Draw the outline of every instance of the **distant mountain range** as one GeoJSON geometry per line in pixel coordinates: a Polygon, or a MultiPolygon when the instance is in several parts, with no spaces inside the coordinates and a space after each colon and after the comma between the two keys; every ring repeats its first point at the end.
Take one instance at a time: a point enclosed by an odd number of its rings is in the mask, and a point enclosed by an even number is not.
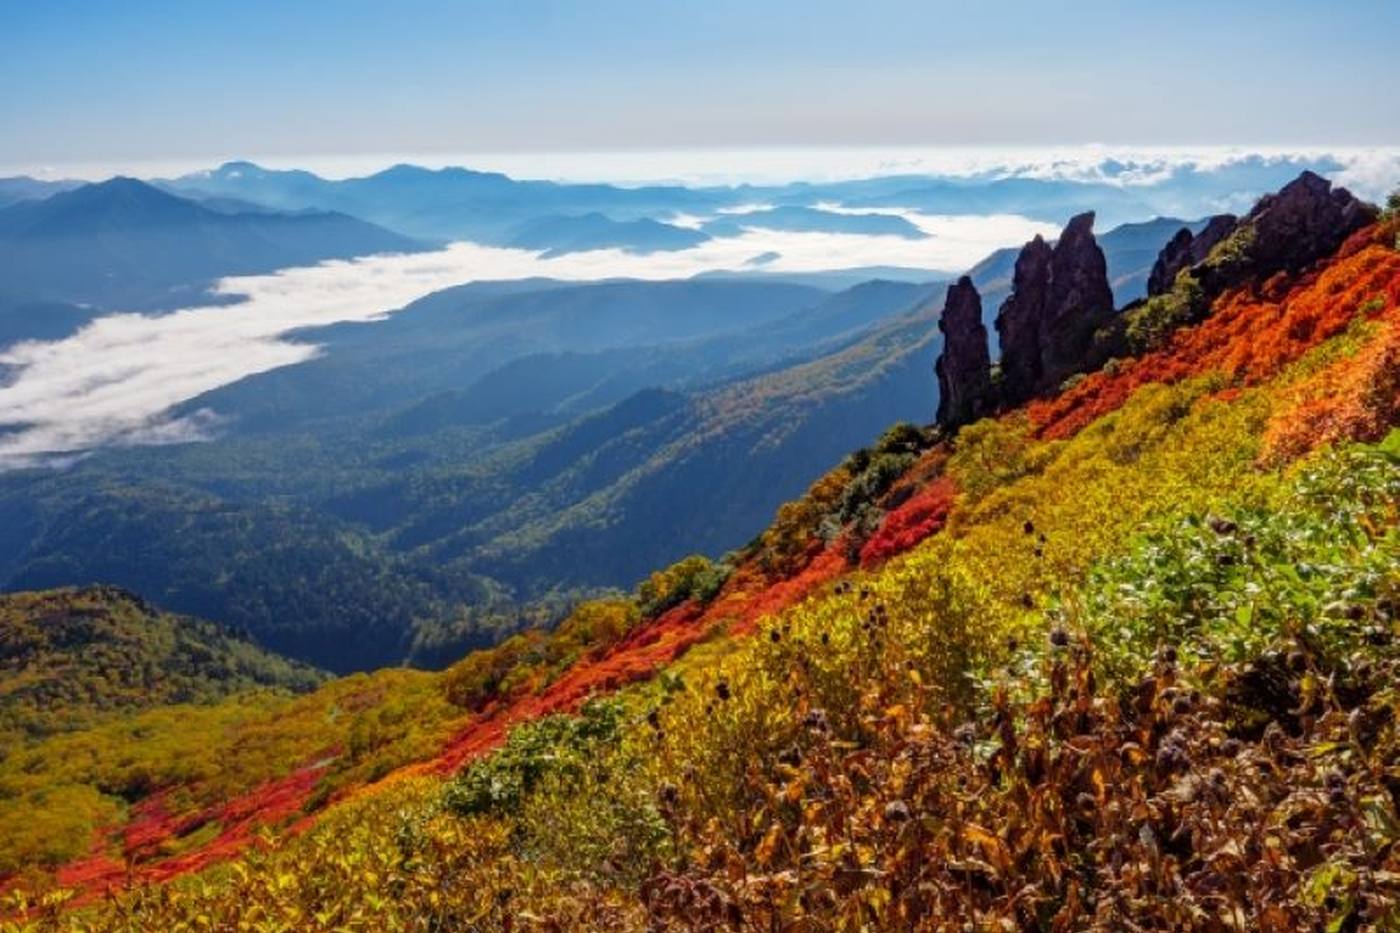
{"type": "Polygon", "coordinates": [[[544,218],[599,213],[619,222],[647,217],[664,222],[680,214],[707,216],[729,209],[763,205],[769,216],[745,215],[742,221],[782,229],[818,229],[831,232],[869,232],[872,223],[895,235],[913,235],[907,227],[886,219],[839,220],[821,206],[831,204],[868,210],[902,208],[938,214],[1016,214],[1058,224],[1085,210],[1095,210],[1105,228],[1157,216],[1198,216],[1245,207],[1259,194],[1278,187],[1304,169],[1334,173],[1341,165],[1329,159],[1273,159],[1253,155],[1212,170],[1181,167],[1146,183],[1124,184],[1116,180],[1082,181],[1033,177],[976,176],[952,178],[907,175],[834,182],[697,187],[674,185],[617,186],[514,179],[502,174],[457,168],[431,169],[403,164],[363,177],[332,181],[306,171],[268,169],[244,160],[158,183],[184,196],[234,198],[285,210],[312,208],[344,212],[421,239],[467,239],[500,245],[509,241],[523,224],[544,218]],[[776,210],[789,207],[808,209],[798,213],[776,210]]]}
{"type": "MultiPolygon", "coordinates": [[[[143,310],[173,307],[194,302],[212,281],[223,276],[267,272],[329,259],[424,249],[418,241],[334,211],[279,212],[258,206],[246,211],[225,203],[215,209],[128,177],[67,189],[42,200],[23,200],[0,211],[0,288],[17,300],[70,303],[117,310],[143,310]]],[[[33,332],[42,334],[45,325],[37,323],[33,332]]]]}
{"type": "MultiPolygon", "coordinates": [[[[1057,223],[1084,209],[1097,209],[1101,227],[1162,216],[1201,216],[1245,204],[1303,169],[1336,170],[1331,161],[1250,157],[1209,171],[1181,167],[1149,183],[1087,182],[1048,178],[891,176],[851,181],[712,187],[669,185],[624,186],[519,180],[498,173],[399,165],[362,178],[331,180],[303,170],[271,170],[249,162],[229,162],[213,170],[147,183],[121,178],[97,184],[16,177],[0,179],[0,341],[54,337],[104,310],[159,310],[210,300],[205,290],[213,279],[366,254],[421,249],[428,243],[459,239],[538,250],[547,257],[604,247],[639,253],[686,249],[712,237],[731,237],[751,229],[923,238],[924,231],[893,209],[945,214],[1012,213],[1057,223]]],[[[918,282],[952,271],[873,269],[787,274],[786,279],[838,289],[877,275],[918,282]]],[[[1121,295],[1140,292],[1135,270],[1119,276],[1121,295]]],[[[754,274],[779,257],[771,253],[752,257],[754,274]]]]}
{"type": "Polygon", "coordinates": [[[541,251],[545,259],[573,252],[613,248],[636,254],[689,249],[711,238],[707,233],[680,227],[649,218],[621,221],[614,220],[598,212],[583,215],[551,217],[526,223],[506,242],[507,246],[541,251]]]}
{"type": "Polygon", "coordinates": [[[502,246],[519,233],[521,226],[544,218],[602,213],[616,222],[658,217],[682,210],[707,212],[732,200],[732,194],[674,186],[620,187],[602,184],[563,184],[546,181],[518,181],[501,174],[457,168],[434,170],[402,164],[366,177],[332,181],[304,171],[267,169],[248,162],[230,162],[214,170],[163,181],[162,186],[185,196],[238,198],[285,210],[312,208],[345,212],[415,237],[441,241],[463,238],[502,246]]]}
{"type": "Polygon", "coordinates": [[[735,236],[750,228],[797,232],[841,233],[871,236],[895,236],[911,239],[925,239],[928,235],[908,219],[894,214],[882,213],[845,213],[809,207],[791,205],[724,215],[705,224],[702,229],[714,236],[735,236]]]}

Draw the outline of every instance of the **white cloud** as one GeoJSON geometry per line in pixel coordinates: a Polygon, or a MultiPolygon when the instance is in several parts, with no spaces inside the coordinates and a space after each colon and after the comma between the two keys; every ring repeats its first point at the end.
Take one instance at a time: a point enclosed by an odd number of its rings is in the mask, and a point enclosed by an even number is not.
{"type": "Polygon", "coordinates": [[[61,342],[24,342],[0,352],[0,370],[9,374],[0,391],[0,451],[0,469],[27,466],[104,445],[175,443],[207,437],[217,426],[207,412],[172,421],[164,415],[174,406],[247,376],[310,359],[319,352],[315,345],[286,338],[288,331],[336,322],[371,320],[435,291],[465,282],[542,276],[566,280],[592,280],[617,277],[657,280],[684,278],[711,270],[739,270],[756,255],[777,253],[766,271],[798,272],[880,265],[956,271],[970,266],[995,248],[1020,243],[1037,233],[1054,234],[1054,227],[1015,216],[945,217],[908,215],[933,235],[920,241],[898,237],[750,230],[737,237],[713,239],[689,250],[638,256],[611,249],[543,259],[533,252],[460,243],[426,254],[369,257],[222,281],[219,292],[248,296],[234,305],[186,309],[159,316],[124,314],[102,317],[61,342]]]}
{"type": "Polygon", "coordinates": [[[1400,152],[1381,150],[1376,150],[1361,155],[1348,161],[1345,168],[1333,177],[1336,182],[1347,187],[1360,197],[1380,203],[1384,201],[1387,195],[1400,187],[1400,152]]]}

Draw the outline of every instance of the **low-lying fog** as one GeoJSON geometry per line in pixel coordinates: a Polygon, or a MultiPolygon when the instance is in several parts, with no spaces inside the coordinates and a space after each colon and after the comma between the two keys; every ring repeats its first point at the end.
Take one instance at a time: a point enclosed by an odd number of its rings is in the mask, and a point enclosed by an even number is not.
{"type": "Polygon", "coordinates": [[[221,281],[217,291],[247,298],[229,306],[192,308],[155,316],[116,314],[100,318],[66,340],[18,344],[0,352],[0,368],[7,380],[0,390],[0,470],[58,462],[100,446],[173,443],[205,437],[212,426],[208,414],[179,419],[166,416],[171,407],[246,376],[310,359],[319,351],[315,345],[283,338],[290,331],[310,326],[374,319],[442,288],[477,281],[544,277],[581,281],[620,277],[652,280],[679,279],[714,270],[743,270],[756,256],[778,254],[760,267],[767,272],[806,272],[880,265],[936,270],[964,270],[997,248],[1019,244],[1039,233],[1053,237],[1055,227],[1016,216],[933,216],[899,211],[929,234],[927,239],[749,230],[739,236],[709,240],[690,250],[637,255],[606,249],[544,259],[535,252],[458,243],[432,253],[372,257],[221,281]]]}

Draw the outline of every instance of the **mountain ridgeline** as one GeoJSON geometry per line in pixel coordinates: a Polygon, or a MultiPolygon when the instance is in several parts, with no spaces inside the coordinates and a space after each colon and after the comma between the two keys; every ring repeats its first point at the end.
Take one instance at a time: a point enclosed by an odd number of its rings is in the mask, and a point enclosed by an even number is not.
{"type": "Polygon", "coordinates": [[[328,259],[422,250],[423,243],[333,210],[278,211],[251,204],[201,204],[132,178],[118,177],[107,181],[62,189],[43,199],[20,200],[0,209],[0,293],[32,304],[25,315],[0,313],[0,327],[17,327],[33,316],[33,336],[43,336],[42,302],[89,306],[89,318],[102,309],[151,310],[211,302],[206,289],[220,277],[270,272],[291,266],[310,265],[328,259]]]}
{"type": "MultiPolygon", "coordinates": [[[[288,211],[311,209],[342,212],[427,241],[465,238],[499,245],[508,241],[526,224],[545,218],[579,217],[598,212],[615,221],[732,212],[715,219],[711,235],[729,235],[745,223],[774,229],[877,233],[914,238],[920,231],[881,211],[896,208],[934,214],[1017,214],[1051,222],[1092,209],[1105,224],[1116,225],[1151,216],[1196,216],[1201,203],[1248,204],[1261,193],[1274,190],[1305,169],[1328,173],[1341,167],[1330,158],[1272,158],[1250,156],[1213,169],[1176,168],[1152,185],[1121,185],[1106,181],[1024,177],[956,179],[898,175],[846,181],[694,188],[677,185],[620,186],[516,179],[494,172],[398,165],[364,177],[331,180],[303,170],[277,170],[242,161],[160,182],[166,189],[194,199],[230,198],[288,211]],[[851,214],[821,210],[823,204],[841,204],[851,214]]],[[[1128,166],[1111,162],[1103,167],[1109,176],[1131,170],[1128,166]]]]}

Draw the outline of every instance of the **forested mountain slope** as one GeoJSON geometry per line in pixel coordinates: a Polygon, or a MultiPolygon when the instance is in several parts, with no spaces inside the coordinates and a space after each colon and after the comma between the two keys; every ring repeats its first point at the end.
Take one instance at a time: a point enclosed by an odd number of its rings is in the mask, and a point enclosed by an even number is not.
{"type": "Polygon", "coordinates": [[[113,715],[172,703],[209,703],[238,692],[258,688],[277,688],[305,693],[327,679],[321,672],[270,654],[245,638],[204,621],[160,613],[131,593],[111,587],[88,587],[0,596],[0,732],[5,745],[58,732],[84,728],[113,715]]]}
{"type": "Polygon", "coordinates": [[[110,450],[64,473],[38,472],[0,476],[0,577],[10,589],[110,581],[138,590],[166,607],[247,628],[274,649],[341,672],[421,657],[413,644],[425,630],[457,632],[445,658],[496,639],[531,617],[510,603],[568,590],[627,585],[656,562],[672,559],[690,521],[711,512],[703,527],[690,529],[716,554],[747,540],[779,504],[844,451],[873,437],[888,411],[918,419],[929,413],[927,318],[896,338],[868,336],[931,292],[918,286],[878,282],[836,295],[785,284],[709,282],[474,287],[426,301],[383,323],[340,329],[325,359],[251,380],[199,400],[230,421],[226,438],[179,448],[110,450]],[[581,527],[633,539],[628,549],[588,548],[582,560],[564,558],[581,527]],[[891,348],[923,355],[903,371],[886,364],[852,368],[847,359],[880,356],[891,348]],[[511,358],[493,333],[523,349],[575,347],[567,370],[556,357],[511,358]],[[725,458],[746,452],[765,468],[734,485],[725,458]],[[781,383],[761,410],[736,403],[751,387],[781,383]],[[661,342],[598,350],[637,330],[661,342]],[[861,416],[827,417],[841,406],[866,406],[861,416]],[[487,547],[502,536],[519,543],[514,553],[487,547]]]}

